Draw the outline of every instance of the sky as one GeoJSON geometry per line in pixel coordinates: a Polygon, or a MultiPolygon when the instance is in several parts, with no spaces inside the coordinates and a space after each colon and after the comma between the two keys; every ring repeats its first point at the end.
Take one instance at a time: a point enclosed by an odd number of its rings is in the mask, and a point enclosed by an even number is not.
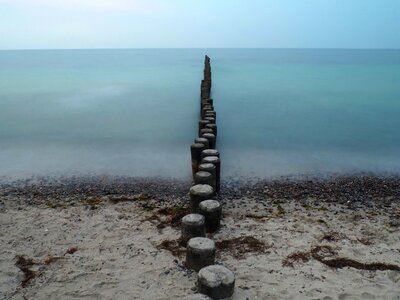
{"type": "Polygon", "coordinates": [[[0,0],[0,49],[58,49],[81,48],[400,48],[400,0],[165,0],[0,0]]]}

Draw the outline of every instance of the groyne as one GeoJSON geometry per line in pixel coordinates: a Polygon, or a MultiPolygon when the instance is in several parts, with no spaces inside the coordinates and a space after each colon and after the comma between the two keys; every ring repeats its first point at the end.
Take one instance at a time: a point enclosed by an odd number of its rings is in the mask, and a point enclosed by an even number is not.
{"type": "Polygon", "coordinates": [[[186,299],[200,299],[200,297],[212,297],[209,299],[221,299],[230,297],[234,294],[235,276],[231,271],[220,265],[215,265],[215,252],[218,251],[213,240],[206,238],[206,233],[213,233],[219,229],[222,215],[222,204],[213,198],[220,192],[221,162],[221,155],[217,148],[217,114],[214,108],[214,101],[211,97],[212,75],[210,59],[206,54],[204,64],[204,76],[200,86],[200,104],[198,128],[198,135],[190,147],[193,184],[189,192],[191,213],[185,216],[182,221],[182,239],[186,244],[186,266],[198,273],[197,290],[204,295],[198,294],[190,296],[186,299]]]}

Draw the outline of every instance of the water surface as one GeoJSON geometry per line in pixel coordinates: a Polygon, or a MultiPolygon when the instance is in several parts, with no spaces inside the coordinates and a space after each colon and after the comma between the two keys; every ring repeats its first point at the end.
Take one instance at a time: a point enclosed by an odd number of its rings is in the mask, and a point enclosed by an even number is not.
{"type": "Polygon", "coordinates": [[[211,55],[213,71],[213,94],[219,125],[218,147],[222,154],[224,178],[241,176],[246,178],[304,174],[352,173],[357,172],[400,173],[400,50],[351,50],[211,49],[149,50],[70,50],[0,51],[0,177],[25,177],[35,175],[99,175],[162,176],[188,179],[190,175],[189,146],[196,134],[198,118],[199,87],[202,74],[204,53],[211,55]]]}

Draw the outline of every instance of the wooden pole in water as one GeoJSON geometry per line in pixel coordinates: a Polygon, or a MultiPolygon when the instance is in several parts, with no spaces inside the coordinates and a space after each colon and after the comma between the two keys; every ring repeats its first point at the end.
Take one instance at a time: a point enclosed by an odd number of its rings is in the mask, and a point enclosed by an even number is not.
{"type": "Polygon", "coordinates": [[[204,127],[207,128],[212,129],[215,136],[217,137],[217,125],[215,124],[208,124],[204,127]]]}
{"type": "Polygon", "coordinates": [[[214,164],[206,163],[204,164],[200,164],[198,168],[199,172],[202,171],[204,171],[210,173],[212,176],[212,183],[211,185],[215,191],[217,191],[216,182],[216,167],[214,164]]]}
{"type": "Polygon", "coordinates": [[[208,185],[213,186],[213,180],[214,182],[213,176],[212,174],[206,171],[200,171],[200,170],[195,174],[194,183],[197,184],[204,184],[208,185]]]}
{"type": "Polygon", "coordinates": [[[204,128],[200,130],[199,135],[199,136],[203,136],[203,134],[208,133],[209,133],[213,134],[214,132],[212,129],[208,128],[204,128]]]}
{"type": "Polygon", "coordinates": [[[216,149],[206,149],[202,151],[201,155],[202,161],[205,157],[210,156],[217,156],[219,159],[220,155],[220,154],[218,150],[216,149]]]}
{"type": "Polygon", "coordinates": [[[193,141],[196,143],[199,143],[204,145],[205,149],[209,149],[209,143],[208,139],[201,137],[197,138],[193,141]]]}
{"type": "Polygon", "coordinates": [[[205,133],[201,136],[204,138],[208,139],[209,143],[210,149],[215,149],[216,143],[216,138],[214,134],[210,133],[205,133]]]}
{"type": "Polygon", "coordinates": [[[206,163],[210,163],[215,165],[216,167],[216,191],[219,192],[220,188],[220,179],[221,163],[220,158],[216,156],[207,156],[202,159],[202,164],[206,163]]]}
{"type": "Polygon", "coordinates": [[[196,143],[191,145],[191,156],[192,170],[192,174],[193,178],[198,171],[198,167],[201,162],[201,155],[202,151],[206,149],[205,145],[200,143],[196,143]]]}

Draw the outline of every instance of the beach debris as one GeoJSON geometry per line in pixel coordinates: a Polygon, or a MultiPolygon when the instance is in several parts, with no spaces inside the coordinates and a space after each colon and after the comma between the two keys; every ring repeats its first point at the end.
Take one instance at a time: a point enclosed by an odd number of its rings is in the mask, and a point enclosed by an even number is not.
{"type": "Polygon", "coordinates": [[[48,265],[58,260],[63,259],[64,259],[64,257],[56,256],[54,256],[48,255],[43,261],[42,263],[46,265],[48,265]]]}
{"type": "Polygon", "coordinates": [[[320,239],[320,241],[337,242],[347,237],[345,235],[335,231],[331,231],[333,232],[328,232],[323,235],[320,239]]]}
{"type": "Polygon", "coordinates": [[[148,211],[152,211],[156,209],[157,208],[156,204],[152,203],[144,202],[146,203],[142,203],[140,206],[143,210],[148,211]]]}
{"type": "Polygon", "coordinates": [[[220,252],[227,252],[231,255],[237,259],[241,259],[245,257],[245,255],[250,253],[257,254],[264,254],[268,253],[268,249],[269,249],[273,246],[265,243],[251,236],[244,237],[240,237],[226,240],[216,241],[216,245],[220,252]]]}
{"type": "Polygon", "coordinates": [[[114,203],[124,202],[131,201],[146,201],[151,199],[151,198],[148,194],[144,193],[139,193],[141,194],[127,195],[115,195],[107,196],[110,201],[114,203]]]}
{"type": "Polygon", "coordinates": [[[176,206],[165,208],[163,208],[158,211],[159,214],[163,215],[168,217],[167,222],[170,226],[175,227],[179,227],[181,224],[181,220],[185,215],[189,213],[189,208],[185,205],[174,205],[176,206]]]}
{"type": "Polygon", "coordinates": [[[83,205],[84,205],[93,206],[91,207],[96,206],[102,204],[103,200],[103,198],[101,197],[90,197],[86,198],[81,200],[81,201],[83,205]]]}
{"type": "Polygon", "coordinates": [[[37,276],[37,271],[32,270],[32,266],[45,266],[49,265],[54,262],[65,258],[64,256],[67,254],[72,254],[77,251],[77,247],[69,247],[63,256],[57,256],[49,255],[40,261],[35,261],[31,258],[30,258],[25,255],[16,255],[15,260],[16,258],[15,266],[19,268],[23,272],[24,276],[23,280],[21,281],[21,285],[24,289],[29,283],[29,282],[37,276]]]}
{"type": "Polygon", "coordinates": [[[32,266],[36,264],[33,260],[33,259],[27,257],[23,255],[17,255],[16,258],[15,266],[16,266],[23,272],[24,276],[24,278],[21,282],[21,286],[24,288],[28,285],[31,280],[36,277],[36,272],[32,270],[31,269],[32,266]]]}
{"type": "Polygon", "coordinates": [[[68,248],[64,255],[65,256],[67,254],[73,254],[79,249],[76,247],[72,247],[68,248]]]}
{"type": "Polygon", "coordinates": [[[312,258],[329,267],[337,269],[341,269],[346,267],[353,268],[361,270],[376,271],[385,271],[389,270],[396,271],[400,271],[400,266],[392,264],[381,263],[377,262],[369,263],[362,263],[353,259],[345,258],[341,257],[335,258],[329,258],[338,255],[337,250],[330,246],[326,245],[320,245],[313,247],[309,252],[296,252],[291,254],[283,260],[282,265],[285,267],[294,267],[294,263],[306,263],[312,258]]]}
{"type": "Polygon", "coordinates": [[[311,254],[308,252],[304,252],[298,251],[293,253],[288,256],[283,260],[282,265],[285,267],[294,267],[294,264],[297,263],[307,263],[311,258],[311,254]]]}
{"type": "Polygon", "coordinates": [[[157,246],[157,249],[161,249],[168,250],[173,256],[178,257],[182,256],[185,252],[185,246],[184,242],[180,239],[175,239],[177,240],[166,240],[162,241],[160,245],[157,246]]]}
{"type": "Polygon", "coordinates": [[[245,215],[246,218],[250,218],[253,219],[258,220],[258,221],[263,219],[269,217],[269,215],[257,214],[250,213],[245,215]]]}
{"type": "Polygon", "coordinates": [[[286,213],[285,209],[279,204],[277,206],[277,212],[275,214],[276,217],[283,217],[286,213]]]}
{"type": "Polygon", "coordinates": [[[190,212],[189,208],[188,207],[184,205],[179,204],[174,206],[162,208],[158,210],[151,215],[145,218],[143,221],[148,221],[152,222],[155,221],[159,223],[156,225],[158,229],[162,229],[166,227],[166,226],[170,226],[175,228],[181,226],[181,222],[182,218],[190,212]]]}
{"type": "Polygon", "coordinates": [[[55,209],[60,208],[64,209],[67,208],[67,205],[59,203],[55,203],[51,201],[48,201],[46,204],[48,208],[50,208],[55,209]]]}

